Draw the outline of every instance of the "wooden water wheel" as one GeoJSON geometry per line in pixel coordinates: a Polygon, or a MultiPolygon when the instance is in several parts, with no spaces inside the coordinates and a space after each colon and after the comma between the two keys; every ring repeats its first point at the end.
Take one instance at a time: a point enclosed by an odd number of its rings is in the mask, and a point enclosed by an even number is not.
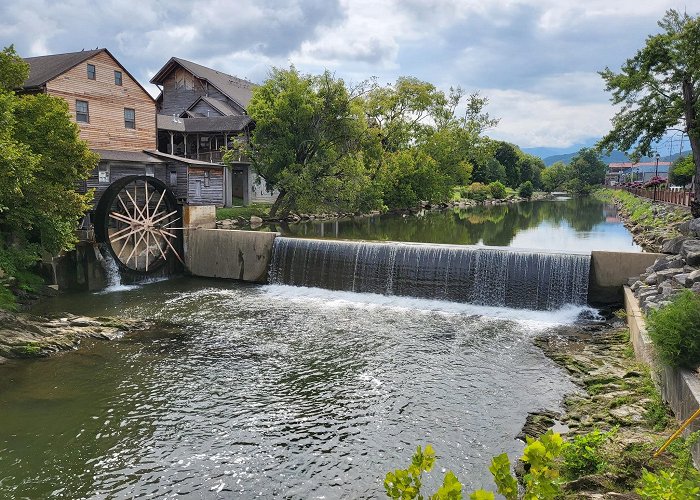
{"type": "Polygon", "coordinates": [[[132,272],[147,274],[157,270],[170,260],[175,259],[182,263],[181,250],[181,208],[172,192],[159,180],[150,176],[129,176],[120,179],[111,184],[103,194],[96,208],[95,217],[95,232],[96,240],[104,244],[120,268],[132,272]]]}

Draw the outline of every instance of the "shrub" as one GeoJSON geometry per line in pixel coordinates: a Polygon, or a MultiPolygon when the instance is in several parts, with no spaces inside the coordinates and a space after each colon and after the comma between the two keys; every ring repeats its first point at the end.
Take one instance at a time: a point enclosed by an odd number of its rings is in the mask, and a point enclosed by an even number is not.
{"type": "Polygon", "coordinates": [[[567,477],[574,478],[589,474],[600,473],[606,468],[606,461],[603,452],[603,447],[614,431],[604,433],[596,429],[587,434],[577,436],[571,441],[566,443],[563,448],[564,462],[564,471],[567,477]]]}
{"type": "Polygon", "coordinates": [[[531,182],[532,181],[527,181],[520,185],[518,192],[519,196],[525,198],[531,198],[533,194],[534,190],[533,186],[531,182]]]}
{"type": "Polygon", "coordinates": [[[651,311],[648,320],[648,332],[654,343],[658,354],[662,361],[674,367],[694,368],[700,365],[700,297],[689,290],[685,290],[672,300],[670,304],[656,311],[651,311]]]}
{"type": "Polygon", "coordinates": [[[691,499],[700,497],[700,487],[696,481],[692,479],[686,479],[679,477],[676,473],[661,470],[659,474],[655,474],[645,470],[643,473],[641,487],[636,490],[643,499],[691,499]]]}
{"type": "Polygon", "coordinates": [[[504,199],[506,196],[506,187],[499,181],[494,181],[488,185],[492,197],[496,199],[504,199]]]}
{"type": "Polygon", "coordinates": [[[473,182],[467,189],[467,198],[469,198],[478,201],[483,201],[487,199],[491,195],[491,191],[489,186],[483,184],[478,182],[473,182]]]}

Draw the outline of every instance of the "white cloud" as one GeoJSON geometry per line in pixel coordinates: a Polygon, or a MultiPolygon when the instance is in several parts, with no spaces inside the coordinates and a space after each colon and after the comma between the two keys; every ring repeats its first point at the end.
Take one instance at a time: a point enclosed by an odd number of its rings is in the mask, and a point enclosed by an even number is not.
{"type": "Polygon", "coordinates": [[[139,0],[138,5],[120,0],[21,0],[0,3],[0,45],[14,43],[21,54],[29,56],[106,46],[143,83],[172,56],[178,56],[259,82],[265,77],[271,65],[286,66],[293,62],[301,71],[318,72],[327,68],[349,81],[360,81],[375,75],[382,84],[402,75],[415,76],[445,88],[457,84],[468,90],[479,89],[493,101],[489,111],[503,120],[494,133],[523,146],[554,146],[605,133],[612,110],[596,72],[607,66],[617,68],[640,47],[669,7],[684,8],[668,0],[588,0],[364,0],[220,0],[139,0]]]}

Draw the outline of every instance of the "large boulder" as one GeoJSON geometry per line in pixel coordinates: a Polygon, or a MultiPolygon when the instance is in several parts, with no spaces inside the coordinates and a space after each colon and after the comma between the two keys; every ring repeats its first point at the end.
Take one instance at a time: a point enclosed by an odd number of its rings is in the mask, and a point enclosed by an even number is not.
{"type": "Polygon", "coordinates": [[[687,264],[691,266],[700,266],[700,239],[693,239],[691,240],[687,240],[682,243],[680,254],[685,259],[687,264]]]}
{"type": "Polygon", "coordinates": [[[670,239],[664,240],[661,247],[661,252],[669,254],[679,254],[683,243],[689,238],[685,236],[679,236],[670,239]]]}

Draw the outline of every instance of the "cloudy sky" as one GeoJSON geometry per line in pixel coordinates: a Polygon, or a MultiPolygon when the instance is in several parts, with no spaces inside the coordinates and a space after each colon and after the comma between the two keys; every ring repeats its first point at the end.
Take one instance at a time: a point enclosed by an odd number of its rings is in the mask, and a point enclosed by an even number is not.
{"type": "Polygon", "coordinates": [[[668,8],[684,10],[687,4],[660,0],[421,0],[99,0],[20,0],[0,2],[0,45],[13,44],[24,57],[105,47],[143,84],[173,55],[258,82],[263,81],[270,67],[293,64],[305,72],[318,72],[327,68],[349,81],[360,81],[375,75],[380,83],[393,82],[397,76],[412,75],[445,89],[458,84],[468,91],[478,90],[490,99],[489,112],[502,120],[488,135],[524,146],[573,150],[606,133],[613,111],[597,72],[607,66],[616,69],[643,44],[646,36],[658,30],[656,23],[668,8]]]}

